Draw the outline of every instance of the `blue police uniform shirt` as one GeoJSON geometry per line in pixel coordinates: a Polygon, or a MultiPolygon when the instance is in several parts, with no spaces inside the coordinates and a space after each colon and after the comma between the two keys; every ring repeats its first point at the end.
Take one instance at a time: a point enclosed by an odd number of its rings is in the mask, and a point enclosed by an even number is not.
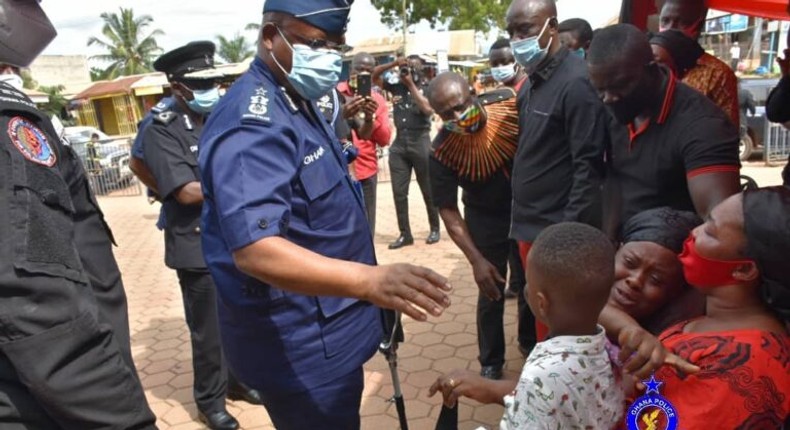
{"type": "Polygon", "coordinates": [[[217,286],[223,347],[229,363],[238,378],[256,389],[276,393],[305,391],[356,370],[374,354],[382,335],[380,310],[369,303],[345,298],[305,296],[283,290],[245,275],[234,264],[232,253],[265,238],[278,236],[327,257],[375,265],[374,249],[361,198],[354,190],[336,137],[313,103],[302,103],[302,110],[276,82],[265,64],[256,57],[249,70],[231,87],[210,116],[200,140],[199,163],[204,194],[202,240],[205,259],[217,286]],[[303,109],[311,109],[314,118],[310,119],[303,109]]]}

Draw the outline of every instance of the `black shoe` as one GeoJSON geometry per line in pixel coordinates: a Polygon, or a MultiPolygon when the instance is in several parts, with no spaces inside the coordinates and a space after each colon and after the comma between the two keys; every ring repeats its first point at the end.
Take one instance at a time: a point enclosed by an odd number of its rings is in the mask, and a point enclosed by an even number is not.
{"type": "Polygon", "coordinates": [[[393,249],[392,250],[401,248],[405,246],[413,245],[414,243],[413,237],[411,235],[407,235],[401,234],[395,241],[389,244],[389,249],[393,249]]]}
{"type": "Polygon", "coordinates": [[[512,299],[517,298],[519,293],[514,289],[509,287],[505,289],[504,295],[505,299],[512,299]]]}
{"type": "Polygon", "coordinates": [[[238,385],[233,386],[229,385],[226,397],[230,400],[234,401],[241,400],[254,405],[262,405],[262,399],[260,393],[256,390],[250,388],[240,383],[236,384],[238,385]]]}
{"type": "Polygon", "coordinates": [[[484,378],[494,380],[498,380],[502,378],[502,366],[483,366],[481,370],[480,375],[484,378]]]}
{"type": "Polygon", "coordinates": [[[437,243],[440,241],[440,234],[439,230],[431,230],[430,234],[429,235],[426,240],[426,244],[430,244],[429,245],[437,243]]]}
{"type": "Polygon", "coordinates": [[[239,424],[237,420],[226,411],[215,412],[207,415],[200,411],[199,410],[198,415],[199,421],[205,424],[210,430],[235,430],[239,429],[239,424]]]}

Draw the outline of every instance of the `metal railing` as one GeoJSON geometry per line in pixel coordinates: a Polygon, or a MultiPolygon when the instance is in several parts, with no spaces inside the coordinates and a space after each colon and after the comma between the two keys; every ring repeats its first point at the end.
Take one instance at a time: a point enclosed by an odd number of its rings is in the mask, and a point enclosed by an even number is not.
{"type": "Polygon", "coordinates": [[[785,163],[790,155],[790,130],[787,130],[782,124],[766,122],[766,128],[764,136],[764,160],[767,165],[776,165],[785,163]]]}
{"type": "Polygon", "coordinates": [[[89,184],[97,196],[138,196],[142,194],[142,187],[130,168],[131,152],[131,139],[114,139],[112,140],[101,140],[96,143],[87,142],[79,144],[72,143],[73,148],[82,162],[88,176],[89,184]]]}

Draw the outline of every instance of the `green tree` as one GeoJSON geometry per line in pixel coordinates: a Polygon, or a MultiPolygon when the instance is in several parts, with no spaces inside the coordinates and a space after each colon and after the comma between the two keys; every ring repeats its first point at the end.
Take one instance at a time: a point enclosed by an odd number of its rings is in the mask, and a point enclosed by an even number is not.
{"type": "Polygon", "coordinates": [[[121,7],[119,14],[106,12],[99,15],[105,22],[102,32],[104,40],[94,37],[89,37],[87,46],[97,45],[105,50],[105,54],[90,57],[110,64],[104,71],[104,78],[111,79],[123,75],[131,75],[149,72],[152,70],[152,62],[162,51],[155,38],[164,34],[161,30],[157,29],[145,34],[146,28],[152,24],[153,19],[150,15],[135,16],[132,8],[126,9],[121,7]]]}
{"type": "Polygon", "coordinates": [[[54,115],[60,117],[62,110],[68,103],[68,101],[62,93],[66,88],[62,85],[57,85],[55,86],[41,86],[38,90],[46,94],[49,99],[47,103],[41,106],[41,109],[50,116],[54,115]]]}
{"type": "Polygon", "coordinates": [[[38,87],[38,82],[33,78],[31,73],[29,69],[20,69],[20,75],[23,80],[23,88],[28,89],[34,89],[38,87]]]}
{"type": "Polygon", "coordinates": [[[245,28],[246,31],[259,31],[261,27],[261,25],[262,24],[253,22],[246,25],[245,28]]]}
{"type": "MultiPolygon", "coordinates": [[[[448,24],[450,30],[472,29],[483,32],[504,28],[505,24],[504,20],[507,9],[510,4],[510,0],[422,0],[405,2],[407,25],[415,24],[424,19],[430,23],[432,28],[441,24],[448,24]]],[[[390,27],[402,29],[404,0],[371,0],[373,6],[377,8],[382,16],[382,22],[390,27]]]]}
{"type": "Polygon", "coordinates": [[[243,36],[238,33],[236,33],[233,38],[226,38],[218,34],[217,39],[218,43],[216,55],[224,62],[229,63],[238,63],[250,57],[255,53],[252,49],[250,44],[243,36]]]}

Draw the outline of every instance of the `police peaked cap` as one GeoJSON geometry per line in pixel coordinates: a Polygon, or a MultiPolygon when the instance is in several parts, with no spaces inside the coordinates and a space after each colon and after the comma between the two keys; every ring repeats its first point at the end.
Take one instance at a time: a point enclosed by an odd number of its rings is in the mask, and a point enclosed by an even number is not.
{"type": "Polygon", "coordinates": [[[36,0],[0,0],[0,63],[8,64],[19,67],[27,67],[44,50],[57,34],[51,22],[36,0]]]}
{"type": "Polygon", "coordinates": [[[324,31],[329,34],[341,34],[345,32],[351,5],[354,0],[266,0],[264,4],[263,12],[278,12],[290,15],[324,31]]]}
{"type": "Polygon", "coordinates": [[[196,41],[168,52],[159,57],[153,64],[155,70],[166,73],[168,80],[185,77],[189,78],[191,73],[214,68],[215,43],[208,41],[196,41]]]}

